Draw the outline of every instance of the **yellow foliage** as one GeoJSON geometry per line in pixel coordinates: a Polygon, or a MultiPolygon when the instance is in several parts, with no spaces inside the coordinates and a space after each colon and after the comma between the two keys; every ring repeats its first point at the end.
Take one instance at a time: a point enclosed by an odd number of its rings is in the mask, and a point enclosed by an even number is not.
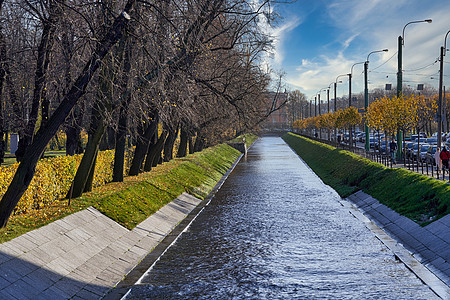
{"type": "Polygon", "coordinates": [[[435,99],[427,99],[422,96],[411,95],[409,96],[395,96],[391,98],[383,97],[370,104],[367,111],[366,118],[366,124],[370,127],[379,130],[385,131],[392,134],[398,130],[408,130],[412,128],[422,127],[427,122],[433,119],[437,111],[437,103],[435,99]]]}
{"type": "MultiPolygon", "coordinates": [[[[71,156],[59,156],[47,159],[40,160],[37,165],[35,174],[28,188],[22,197],[15,209],[14,214],[24,213],[33,209],[38,209],[50,204],[65,197],[69,190],[83,154],[71,156]]],[[[114,156],[114,150],[107,150],[98,153],[93,183],[93,187],[98,187],[112,180],[112,175],[114,156]]],[[[13,177],[18,166],[18,162],[17,164],[0,167],[0,198],[5,193],[13,177]]],[[[130,160],[130,152],[126,152],[125,165],[128,165],[130,160]]]]}

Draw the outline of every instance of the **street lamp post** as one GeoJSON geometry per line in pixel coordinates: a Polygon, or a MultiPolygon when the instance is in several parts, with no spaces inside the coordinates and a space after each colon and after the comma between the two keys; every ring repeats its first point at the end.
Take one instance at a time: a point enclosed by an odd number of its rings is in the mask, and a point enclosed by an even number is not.
{"type": "MultiPolygon", "coordinates": [[[[362,64],[365,62],[360,62],[353,64],[351,68],[351,72],[348,74],[349,78],[349,108],[350,108],[352,104],[351,105],[352,91],[352,77],[353,67],[358,64],[362,64]]],[[[350,146],[354,145],[353,144],[352,128],[350,126],[349,136],[350,146]]]]}
{"type": "Polygon", "coordinates": [[[439,93],[438,112],[437,116],[438,122],[438,145],[441,146],[442,140],[442,113],[443,99],[442,95],[443,89],[443,70],[444,64],[443,66],[444,57],[447,51],[446,46],[447,37],[450,32],[450,30],[445,34],[444,44],[440,49],[440,60],[439,89],[439,93]]]}
{"type": "MultiPolygon", "coordinates": [[[[334,83],[334,112],[338,111],[337,110],[337,83],[342,83],[342,81],[338,81],[338,78],[342,76],[346,76],[346,74],[342,74],[342,75],[337,76],[336,81],[334,83]]],[[[335,134],[334,132],[335,138],[336,140],[337,138],[337,130],[335,127],[335,134]]]]}
{"type": "MultiPolygon", "coordinates": [[[[420,23],[427,22],[425,23],[430,23],[433,21],[430,19],[425,19],[427,20],[413,21],[408,23],[404,26],[402,31],[402,35],[398,37],[398,61],[397,84],[397,97],[401,97],[402,95],[402,81],[403,83],[402,76],[402,50],[404,43],[404,37],[405,29],[408,25],[416,23],[420,23]]],[[[397,157],[401,158],[402,156],[402,144],[403,140],[402,133],[399,129],[397,132],[397,145],[399,145],[397,148],[397,157]]],[[[441,137],[438,137],[438,146],[441,141],[441,137]]],[[[438,122],[440,121],[439,119],[438,122]]]]}
{"type": "MultiPolygon", "coordinates": [[[[368,70],[369,58],[371,54],[381,52],[386,52],[389,50],[387,49],[382,49],[384,50],[379,50],[373,51],[369,53],[365,62],[364,63],[364,97],[365,101],[364,103],[365,113],[367,113],[368,105],[369,107],[368,87],[368,70]]],[[[366,151],[370,151],[369,134],[369,128],[366,122],[365,127],[365,147],[366,151]]]]}
{"type": "Polygon", "coordinates": [[[317,96],[315,96],[314,99],[314,115],[316,118],[317,114],[317,96]]]}
{"type": "Polygon", "coordinates": [[[331,82],[327,89],[327,99],[328,113],[330,112],[330,93],[331,85],[335,84],[334,83],[333,81],[332,84],[331,82]]]}

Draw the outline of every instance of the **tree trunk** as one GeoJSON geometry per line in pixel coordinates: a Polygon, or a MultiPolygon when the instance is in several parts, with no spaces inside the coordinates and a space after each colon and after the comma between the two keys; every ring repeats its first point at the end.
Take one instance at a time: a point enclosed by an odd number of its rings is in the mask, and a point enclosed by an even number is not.
{"type": "Polygon", "coordinates": [[[177,154],[177,157],[184,157],[187,155],[188,139],[188,132],[186,131],[184,126],[182,126],[180,132],[180,143],[177,154]]]}
{"type": "Polygon", "coordinates": [[[86,182],[83,192],[84,193],[92,191],[96,165],[99,149],[98,151],[98,147],[97,150],[95,154],[94,155],[94,159],[91,166],[86,182]]]}
{"type": "Polygon", "coordinates": [[[106,129],[105,133],[101,141],[99,148],[100,151],[110,150],[114,149],[115,145],[115,138],[116,134],[114,130],[111,126],[108,126],[106,129]]]}
{"type": "Polygon", "coordinates": [[[87,185],[90,173],[94,171],[95,167],[95,163],[98,152],[99,144],[105,130],[105,125],[102,118],[100,119],[98,125],[94,134],[90,136],[87,144],[86,149],[76,173],[73,181],[72,186],[66,198],[70,199],[80,197],[85,190],[87,185]]]}
{"type": "Polygon", "coordinates": [[[165,141],[166,136],[164,138],[160,140],[156,131],[153,139],[152,140],[150,145],[149,145],[144,165],[143,172],[147,172],[151,171],[153,164],[153,159],[155,154],[157,150],[165,141]]]}
{"type": "MultiPolygon", "coordinates": [[[[124,176],[125,153],[126,149],[126,138],[128,123],[128,112],[129,104],[131,101],[131,95],[129,95],[121,106],[120,108],[118,126],[115,138],[115,150],[112,182],[123,182],[124,176]]],[[[126,92],[128,87],[129,79],[129,75],[131,68],[132,41],[124,35],[121,40],[119,46],[119,52],[123,54],[123,66],[121,82],[120,83],[121,91],[126,92]]]]}
{"type": "Polygon", "coordinates": [[[168,162],[168,161],[172,160],[173,156],[173,151],[174,143],[176,139],[178,131],[178,127],[176,130],[171,129],[169,130],[169,134],[164,144],[164,148],[163,159],[164,162],[168,162]]]}
{"type": "MultiPolygon", "coordinates": [[[[4,85],[6,73],[6,69],[5,66],[7,57],[6,52],[6,47],[4,37],[2,31],[0,27],[0,164],[4,163],[4,158],[6,150],[6,143],[4,138],[6,133],[4,126],[4,117],[3,98],[4,85]]],[[[0,2],[0,12],[1,10],[1,6],[2,2],[0,2]]]]}
{"type": "Polygon", "coordinates": [[[70,112],[74,106],[85,92],[88,84],[104,58],[111,48],[120,38],[130,18],[128,13],[137,0],[129,0],[126,5],[123,13],[118,16],[109,31],[99,44],[70,90],[64,97],[60,104],[50,118],[49,122],[38,130],[36,137],[26,151],[24,157],[19,165],[11,182],[0,203],[0,227],[2,228],[6,226],[9,218],[21,197],[28,187],[34,175],[37,162],[44,151],[46,146],[70,112]]]}
{"type": "Polygon", "coordinates": [[[66,155],[72,155],[84,153],[83,152],[81,137],[81,129],[80,125],[82,116],[79,108],[75,107],[72,112],[67,119],[65,128],[66,138],[66,155]]]}
{"type": "Polygon", "coordinates": [[[151,139],[155,133],[157,126],[157,121],[153,120],[147,127],[142,137],[140,137],[136,146],[134,155],[131,166],[129,172],[129,176],[134,176],[138,175],[141,171],[142,165],[144,161],[148,149],[149,143],[151,139]]]}
{"type": "Polygon", "coordinates": [[[152,163],[152,167],[156,167],[160,162],[161,160],[161,156],[163,149],[164,145],[168,135],[168,131],[164,130],[158,140],[157,143],[150,154],[150,158],[152,163]]]}
{"type": "Polygon", "coordinates": [[[123,172],[124,174],[125,155],[126,145],[126,135],[127,117],[121,108],[121,115],[119,120],[118,129],[116,136],[116,142],[114,160],[113,173],[113,177],[112,182],[123,182],[124,177],[123,172]]]}
{"type": "Polygon", "coordinates": [[[194,143],[193,136],[189,135],[188,139],[189,149],[189,154],[193,154],[194,152],[194,143]]]}
{"type": "Polygon", "coordinates": [[[194,147],[194,152],[198,152],[203,150],[204,144],[205,143],[204,138],[200,132],[199,133],[198,131],[197,136],[195,140],[195,143],[193,149],[194,147]]]}
{"type": "Polygon", "coordinates": [[[20,136],[18,148],[15,154],[18,161],[22,159],[26,149],[33,139],[34,133],[39,112],[39,108],[42,101],[42,126],[45,126],[49,116],[49,101],[46,94],[46,85],[48,69],[50,60],[51,48],[53,44],[55,29],[56,31],[56,25],[61,15],[57,13],[57,2],[51,2],[49,10],[50,17],[48,19],[42,20],[43,24],[41,39],[37,52],[37,60],[33,95],[32,106],[25,129],[23,132],[23,136],[20,136]]]}

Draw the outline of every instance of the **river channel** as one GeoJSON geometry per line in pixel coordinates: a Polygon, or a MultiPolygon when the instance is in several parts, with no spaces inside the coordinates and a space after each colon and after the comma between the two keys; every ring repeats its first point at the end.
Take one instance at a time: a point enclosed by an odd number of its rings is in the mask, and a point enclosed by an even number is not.
{"type": "Polygon", "coordinates": [[[359,220],[355,218],[339,202],[340,198],[334,190],[323,183],[280,137],[266,136],[257,141],[237,166],[211,202],[143,278],[141,284],[133,286],[126,299],[437,299],[436,295],[401,263],[395,260],[393,255],[359,220]]]}

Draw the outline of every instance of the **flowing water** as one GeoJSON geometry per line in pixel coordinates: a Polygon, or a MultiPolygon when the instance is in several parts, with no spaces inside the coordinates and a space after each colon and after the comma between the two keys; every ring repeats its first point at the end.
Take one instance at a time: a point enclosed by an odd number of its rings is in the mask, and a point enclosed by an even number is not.
{"type": "Polygon", "coordinates": [[[257,141],[231,174],[212,201],[151,269],[139,285],[133,287],[126,299],[436,299],[436,295],[403,265],[395,260],[393,254],[358,220],[351,215],[339,202],[340,198],[335,191],[321,181],[297,155],[278,137],[263,137],[257,141]]]}

